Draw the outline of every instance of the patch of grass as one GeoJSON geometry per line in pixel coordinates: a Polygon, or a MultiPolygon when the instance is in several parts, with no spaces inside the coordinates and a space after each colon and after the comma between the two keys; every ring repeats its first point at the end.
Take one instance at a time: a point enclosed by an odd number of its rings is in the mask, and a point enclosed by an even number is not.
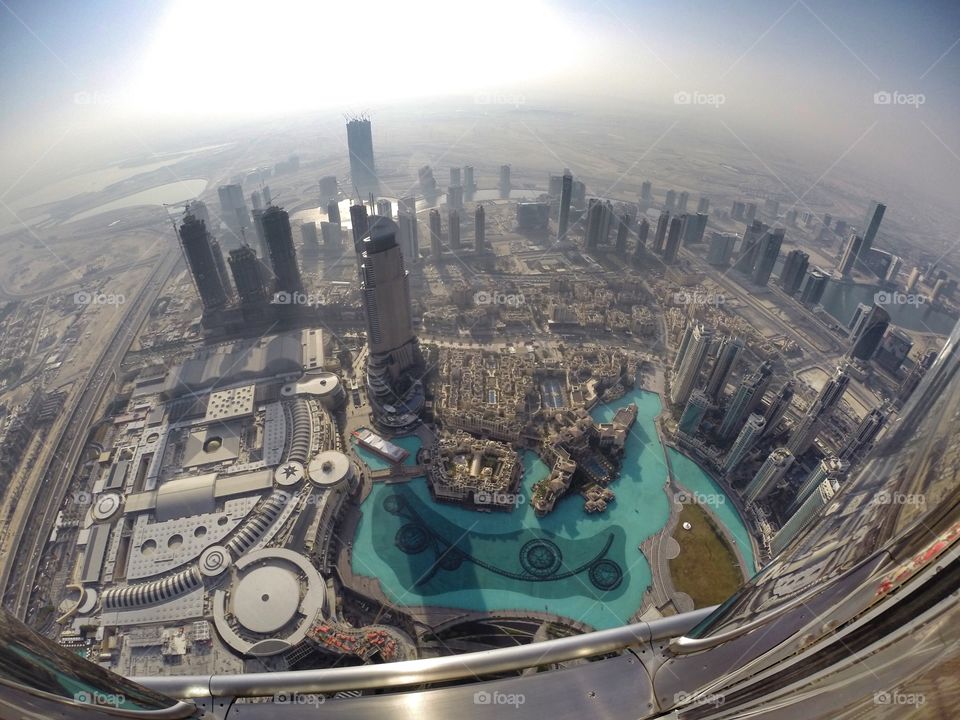
{"type": "Polygon", "coordinates": [[[674,586],[678,591],[686,592],[692,599],[696,609],[724,602],[742,583],[742,574],[735,554],[714,524],[713,520],[704,509],[694,504],[685,504],[682,510],[673,536],[680,544],[680,552],[677,558],[668,562],[674,586]],[[689,522],[693,528],[689,531],[682,529],[683,522],[689,522]]]}

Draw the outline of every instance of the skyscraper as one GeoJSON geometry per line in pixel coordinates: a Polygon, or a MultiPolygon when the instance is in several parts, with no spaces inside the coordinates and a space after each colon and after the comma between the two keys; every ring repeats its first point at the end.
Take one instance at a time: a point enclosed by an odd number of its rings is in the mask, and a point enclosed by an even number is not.
{"type": "Polygon", "coordinates": [[[240,301],[242,307],[253,307],[266,305],[269,295],[261,270],[261,265],[253,249],[246,245],[229,252],[229,264],[240,301]]]}
{"type": "Polygon", "coordinates": [[[221,247],[217,240],[211,239],[211,249],[217,269],[228,303],[233,301],[235,297],[230,281],[230,277],[221,247]]]}
{"type": "Polygon", "coordinates": [[[787,514],[793,514],[819,485],[826,479],[830,478],[837,481],[842,480],[850,468],[850,463],[837,457],[828,457],[817,463],[798,489],[796,496],[787,510],[787,514]]]}
{"type": "Polygon", "coordinates": [[[416,215],[408,212],[401,205],[401,209],[398,215],[398,241],[406,264],[413,265],[419,262],[418,224],[416,215]]]}
{"type": "Polygon", "coordinates": [[[784,477],[794,461],[794,455],[786,448],[778,448],[772,452],[764,462],[752,480],[745,489],[743,495],[744,502],[749,504],[766,497],[784,477]]]}
{"type": "Polygon", "coordinates": [[[688,435],[694,435],[698,429],[703,417],[710,405],[710,401],[706,394],[699,390],[694,390],[691,394],[678,423],[678,430],[688,435]]]}
{"type": "Polygon", "coordinates": [[[837,368],[836,374],[826,382],[818,395],[792,432],[787,447],[795,457],[799,457],[807,451],[819,432],[823,424],[829,417],[839,403],[849,383],[850,378],[845,367],[837,368]]]}
{"type": "Polygon", "coordinates": [[[872,358],[890,324],[890,314],[883,308],[875,304],[869,312],[865,314],[856,327],[850,354],[852,358],[865,362],[872,358]]]}
{"type": "Polygon", "coordinates": [[[677,199],[677,213],[683,214],[687,212],[689,199],[689,193],[683,190],[679,195],[677,199]]]}
{"type": "Polygon", "coordinates": [[[737,259],[733,267],[740,273],[744,275],[751,276],[753,271],[760,246],[760,242],[767,227],[760,221],[754,220],[751,224],[746,227],[739,249],[737,259]]]}
{"type": "Polygon", "coordinates": [[[710,203],[709,198],[705,196],[701,196],[698,201],[697,212],[699,214],[704,214],[708,213],[710,203]]]}
{"type": "Polygon", "coordinates": [[[559,210],[557,236],[558,241],[565,239],[567,233],[569,220],[569,214],[572,197],[573,181],[572,175],[568,172],[564,172],[561,182],[560,205],[559,210]]]}
{"type": "Polygon", "coordinates": [[[363,115],[349,119],[346,126],[352,184],[358,193],[377,192],[378,186],[372,139],[371,121],[363,115]]]}
{"type": "Polygon", "coordinates": [[[862,226],[862,236],[863,238],[858,255],[862,262],[866,264],[886,209],[886,205],[872,200],[867,210],[862,226]]]}
{"type": "Polygon", "coordinates": [[[335,200],[338,195],[338,186],[336,176],[324,176],[319,181],[320,198],[322,203],[327,203],[331,200],[335,200]]]}
{"type": "Polygon", "coordinates": [[[670,213],[665,210],[660,213],[657,224],[653,246],[653,250],[657,255],[662,255],[664,251],[666,237],[670,219],[670,213]]]}
{"type": "Polygon", "coordinates": [[[429,212],[429,227],[431,243],[431,257],[434,262],[439,262],[442,256],[442,245],[441,238],[442,230],[440,212],[434,208],[429,212]]]}
{"type": "Polygon", "coordinates": [[[857,428],[840,451],[839,458],[852,463],[860,461],[869,451],[886,423],[888,415],[886,408],[875,408],[864,416],[857,428]]]}
{"type": "Polygon", "coordinates": [[[640,196],[642,200],[647,201],[652,201],[653,196],[652,193],[652,185],[650,181],[644,181],[641,186],[641,191],[640,196]]]}
{"type": "Polygon", "coordinates": [[[408,273],[405,268],[402,253],[397,242],[397,225],[393,220],[380,216],[371,216],[369,234],[364,238],[361,256],[360,288],[366,322],[368,351],[366,371],[367,387],[375,424],[396,432],[411,427],[418,422],[418,415],[424,404],[423,384],[415,377],[414,369],[420,366],[419,352],[412,324],[408,273]]]}
{"type": "Polygon", "coordinates": [[[784,416],[792,401],[795,391],[794,382],[792,380],[786,382],[772,399],[764,414],[766,425],[764,436],[774,431],[781,420],[784,416]]]}
{"type": "Polygon", "coordinates": [[[478,204],[475,211],[475,252],[480,253],[484,252],[486,248],[485,233],[485,210],[483,205],[478,204]]]}
{"type": "Polygon", "coordinates": [[[265,211],[262,220],[266,242],[269,252],[270,262],[276,279],[274,291],[293,294],[304,292],[296,255],[288,213],[277,206],[271,206],[265,211]]]}
{"type": "Polygon", "coordinates": [[[749,415],[746,422],[733,443],[724,461],[722,471],[725,475],[735,470],[762,434],[765,427],[765,423],[762,416],[756,413],[749,415]]]}
{"type": "Polygon", "coordinates": [[[758,250],[752,279],[754,284],[761,287],[766,287],[779,255],[784,236],[784,231],[781,227],[765,234],[761,242],[758,250]]]}
{"type": "Polygon", "coordinates": [[[458,167],[451,167],[449,171],[450,179],[449,186],[461,186],[461,169],[458,167]]]}
{"type": "Polygon", "coordinates": [[[680,245],[682,221],[679,217],[673,217],[670,222],[670,226],[667,235],[666,243],[663,254],[663,263],[670,265],[676,261],[680,245]]]}
{"type": "Polygon", "coordinates": [[[218,187],[218,194],[221,207],[221,219],[229,230],[229,243],[231,247],[239,247],[246,229],[250,227],[250,215],[246,206],[242,188],[238,183],[218,187]]]}
{"type": "Polygon", "coordinates": [[[734,248],[738,239],[736,235],[727,233],[712,232],[710,244],[707,256],[707,262],[712,265],[719,267],[724,267],[728,266],[733,253],[734,248]]]}
{"type": "Polygon", "coordinates": [[[798,249],[794,249],[787,253],[785,261],[779,277],[779,283],[784,292],[788,295],[794,295],[798,292],[805,277],[809,263],[809,254],[798,249]]]}
{"type": "Polygon", "coordinates": [[[682,363],[691,338],[693,333],[694,326],[694,322],[690,321],[686,325],[682,334],[681,338],[672,368],[672,374],[677,374],[682,363]]]}
{"type": "Polygon", "coordinates": [[[687,246],[701,242],[703,238],[708,220],[708,216],[704,213],[699,213],[695,214],[687,214],[682,216],[683,220],[683,224],[681,233],[682,239],[682,245],[687,246]]]}
{"type": "Polygon", "coordinates": [[[179,233],[182,250],[199,295],[204,313],[222,308],[226,305],[228,298],[211,242],[212,239],[206,229],[205,222],[188,213],[180,224],[179,233]]]}
{"type": "Polygon", "coordinates": [[[829,280],[829,275],[823,270],[817,267],[809,269],[801,291],[800,300],[802,304],[808,307],[813,307],[820,303],[829,280]]]}
{"type": "Polygon", "coordinates": [[[743,420],[754,410],[761,400],[772,375],[771,365],[765,361],[753,372],[743,377],[728,405],[718,433],[721,439],[727,439],[737,433],[743,420]]]}
{"type": "Polygon", "coordinates": [[[862,247],[863,240],[862,236],[851,233],[837,269],[841,276],[845,277],[849,277],[855,265],[859,253],[862,247]]]}
{"type": "Polygon", "coordinates": [[[649,233],[650,225],[646,218],[642,218],[637,229],[637,237],[636,254],[639,254],[641,248],[645,247],[649,233]]]}
{"type": "Polygon", "coordinates": [[[713,336],[713,330],[697,322],[694,327],[685,351],[678,371],[672,379],[671,388],[671,402],[676,405],[682,405],[686,403],[694,387],[707,356],[713,336]]]}
{"type": "Polygon", "coordinates": [[[676,191],[671,189],[666,191],[665,198],[665,208],[668,210],[674,210],[676,203],[676,191]]]}
{"type": "Polygon", "coordinates": [[[448,240],[451,251],[456,251],[461,248],[460,233],[461,229],[459,212],[455,210],[451,210],[448,214],[448,240]]]}
{"type": "Polygon", "coordinates": [[[391,377],[396,377],[413,366],[416,341],[412,326],[408,274],[404,265],[402,253],[396,241],[397,225],[387,217],[372,216],[370,229],[362,244],[361,291],[367,326],[368,353],[385,358],[391,377]]]}
{"type": "Polygon", "coordinates": [[[466,193],[473,193],[476,189],[476,185],[474,173],[474,167],[470,165],[464,166],[464,180],[463,185],[466,193]]]}
{"type": "Polygon", "coordinates": [[[448,209],[459,210],[463,208],[463,188],[459,185],[453,185],[448,187],[447,195],[446,196],[448,209]]]}
{"type": "Polygon", "coordinates": [[[500,192],[503,196],[509,194],[511,187],[511,166],[507,164],[500,166],[499,187],[500,192]]]}
{"type": "Polygon", "coordinates": [[[718,354],[706,386],[706,395],[715,402],[721,396],[737,359],[744,348],[744,342],[740,337],[732,338],[722,338],[718,354]]]}
{"type": "Polygon", "coordinates": [[[353,244],[357,260],[358,270],[361,264],[362,244],[363,238],[368,234],[368,212],[366,206],[358,202],[350,206],[349,211],[351,220],[352,236],[353,244]]]}
{"type": "Polygon", "coordinates": [[[618,254],[625,255],[626,253],[629,234],[633,219],[630,214],[624,214],[619,220],[617,224],[616,249],[618,254]]]}
{"type": "Polygon", "coordinates": [[[818,512],[831,501],[839,488],[838,480],[827,478],[820,483],[809,495],[805,501],[793,514],[771,541],[771,552],[775,555],[781,552],[794,537],[817,516],[818,512]]]}

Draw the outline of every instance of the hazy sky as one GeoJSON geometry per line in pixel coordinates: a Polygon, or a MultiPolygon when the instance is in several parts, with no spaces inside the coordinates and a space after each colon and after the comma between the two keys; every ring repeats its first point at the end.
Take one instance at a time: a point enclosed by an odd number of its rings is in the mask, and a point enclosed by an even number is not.
{"type": "Polygon", "coordinates": [[[108,147],[125,125],[147,140],[155,130],[321,109],[372,108],[405,99],[450,95],[551,104],[563,95],[572,103],[716,120],[746,138],[761,132],[783,144],[784,154],[821,154],[824,170],[834,162],[873,168],[894,186],[901,182],[953,199],[960,176],[960,7],[956,0],[897,2],[881,0],[729,0],[724,2],[608,0],[589,1],[487,0],[472,4],[447,0],[344,2],[170,0],[151,4],[119,0],[0,0],[0,85],[4,186],[49,167],[57,158],[83,147],[108,147]]]}

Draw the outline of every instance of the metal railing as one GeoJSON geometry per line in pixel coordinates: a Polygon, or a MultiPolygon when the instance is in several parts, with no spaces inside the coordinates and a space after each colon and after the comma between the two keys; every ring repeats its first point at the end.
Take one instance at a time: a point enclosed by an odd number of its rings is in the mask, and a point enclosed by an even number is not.
{"type": "Polygon", "coordinates": [[[472,679],[575,659],[584,659],[622,650],[631,646],[668,640],[689,631],[707,617],[716,608],[710,607],[686,613],[611,629],[524,645],[443,657],[364,666],[327,669],[224,675],[137,677],[130,679],[148,688],[176,698],[232,697],[262,697],[284,692],[331,693],[340,691],[393,688],[455,680],[472,679]]]}

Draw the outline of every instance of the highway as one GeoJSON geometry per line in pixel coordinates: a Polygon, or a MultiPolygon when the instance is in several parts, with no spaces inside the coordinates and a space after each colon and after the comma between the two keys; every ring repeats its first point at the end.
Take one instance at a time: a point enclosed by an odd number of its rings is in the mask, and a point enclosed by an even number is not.
{"type": "Polygon", "coordinates": [[[59,438],[49,438],[54,451],[47,453],[43,473],[37,476],[43,479],[29,489],[30,497],[25,499],[30,510],[15,531],[9,555],[0,576],[0,585],[6,594],[10,589],[15,592],[12,602],[6,605],[19,619],[26,619],[43,553],[54,522],[81,456],[94,415],[114,381],[121,362],[174,267],[181,257],[176,245],[172,245],[136,296],[127,304],[124,316],[88,374],[82,387],[64,409],[66,420],[59,438]]]}

